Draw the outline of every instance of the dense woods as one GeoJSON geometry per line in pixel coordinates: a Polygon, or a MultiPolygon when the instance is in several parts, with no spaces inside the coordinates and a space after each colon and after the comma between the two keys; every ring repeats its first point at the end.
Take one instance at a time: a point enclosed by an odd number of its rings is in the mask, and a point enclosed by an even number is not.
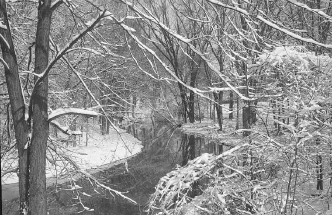
{"type": "Polygon", "coordinates": [[[134,0],[95,1],[85,0],[36,0],[28,1],[0,0],[0,43],[1,47],[0,94],[0,132],[2,185],[11,177],[18,177],[19,197],[18,206],[11,210],[3,210],[3,214],[71,214],[50,211],[54,204],[49,196],[59,188],[47,185],[48,167],[67,174],[74,204],[82,214],[102,214],[89,205],[89,198],[99,198],[101,189],[111,198],[121,198],[129,204],[140,204],[146,209],[128,213],[113,212],[120,214],[329,214],[332,210],[332,89],[332,1],[324,0],[134,0]],[[74,151],[98,142],[97,136],[107,138],[111,145],[115,134],[119,136],[125,150],[133,154],[128,142],[121,134],[126,132],[140,140],[143,148],[141,153],[125,160],[125,173],[136,179],[137,190],[145,186],[147,197],[142,204],[119,187],[113,186],[106,176],[91,174],[77,164],[75,159],[61,150],[74,151]],[[144,176],[144,164],[133,159],[151,160],[151,167],[173,157],[172,166],[166,168],[163,174],[144,176]],[[73,174],[79,174],[86,182],[79,185],[73,174]],[[169,155],[161,156],[165,151],[179,153],[181,158],[169,155]]]}

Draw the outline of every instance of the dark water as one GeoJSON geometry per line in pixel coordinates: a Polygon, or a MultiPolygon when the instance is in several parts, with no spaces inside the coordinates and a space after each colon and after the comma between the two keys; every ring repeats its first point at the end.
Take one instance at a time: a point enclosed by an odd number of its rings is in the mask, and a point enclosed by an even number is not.
{"type": "Polygon", "coordinates": [[[122,164],[116,167],[100,173],[98,176],[103,182],[112,188],[119,190],[129,192],[125,195],[136,201],[138,205],[132,204],[118,196],[113,197],[109,195],[95,197],[87,200],[85,204],[89,207],[94,208],[93,212],[84,212],[81,214],[112,214],[123,215],[146,214],[145,210],[150,194],[154,193],[154,188],[160,178],[173,169],[177,165],[184,165],[190,160],[206,152],[213,153],[219,153],[223,149],[213,142],[200,137],[184,134],[178,126],[164,121],[154,122],[154,125],[148,123],[142,124],[137,124],[126,129],[129,133],[134,134],[137,138],[141,140],[144,146],[143,153],[128,161],[129,173],[122,164]]]}
{"type": "MultiPolygon", "coordinates": [[[[178,126],[164,121],[154,122],[154,126],[148,123],[135,125],[127,128],[127,132],[131,133],[141,140],[144,147],[143,152],[129,161],[128,164],[129,173],[123,164],[99,173],[98,178],[110,187],[121,191],[128,192],[126,195],[136,201],[138,205],[132,204],[118,196],[113,197],[108,194],[100,195],[90,199],[86,199],[86,205],[94,209],[93,213],[86,211],[80,214],[110,214],[125,215],[146,214],[146,204],[148,203],[149,195],[154,192],[154,188],[160,178],[173,169],[177,165],[185,165],[190,160],[206,152],[211,153],[219,153],[223,149],[215,143],[202,138],[184,134],[178,126]]],[[[77,208],[82,209],[82,207],[77,208]]]]}
{"type": "Polygon", "coordinates": [[[162,177],[172,170],[177,165],[184,165],[190,160],[206,152],[213,153],[219,153],[223,149],[215,143],[199,137],[182,133],[180,128],[175,124],[160,120],[152,123],[146,122],[127,127],[127,132],[132,134],[142,141],[144,147],[142,152],[128,161],[128,172],[124,164],[119,165],[105,171],[100,172],[94,176],[104,184],[115,190],[126,192],[125,195],[138,203],[136,205],[115,194],[111,194],[89,180],[81,179],[75,183],[83,188],[76,192],[61,190],[63,188],[67,188],[68,184],[64,184],[56,189],[53,187],[49,187],[48,210],[50,215],[58,215],[62,214],[67,215],[73,214],[92,215],[129,215],[148,214],[145,212],[150,194],[154,193],[154,188],[158,181],[162,177]],[[82,206],[93,209],[93,211],[85,210],[82,206]],[[83,192],[89,194],[84,196],[83,192]]]}

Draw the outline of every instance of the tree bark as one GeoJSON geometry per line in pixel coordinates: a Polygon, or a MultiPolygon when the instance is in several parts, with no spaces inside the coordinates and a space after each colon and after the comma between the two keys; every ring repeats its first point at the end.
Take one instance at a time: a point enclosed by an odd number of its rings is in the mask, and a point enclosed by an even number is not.
{"type": "Polygon", "coordinates": [[[10,28],[8,20],[5,0],[0,0],[0,19],[8,29],[0,28],[0,33],[7,42],[8,46],[0,38],[0,42],[3,58],[8,66],[4,68],[11,109],[11,112],[13,120],[15,133],[16,145],[18,149],[19,161],[19,184],[20,206],[20,214],[22,214],[24,210],[27,210],[28,191],[28,175],[27,154],[27,150],[24,149],[25,145],[28,141],[29,129],[28,125],[25,119],[25,104],[18,72],[18,68],[14,45],[12,39],[10,28]]]}
{"type": "MultiPolygon", "coordinates": [[[[322,155],[318,153],[317,155],[316,162],[317,167],[316,165],[317,181],[317,185],[316,189],[319,191],[323,191],[323,162],[322,155]]],[[[317,148],[321,147],[320,146],[321,141],[320,138],[317,138],[316,141],[317,148]]]]}
{"type": "MultiPolygon", "coordinates": [[[[190,124],[195,122],[195,94],[194,92],[190,90],[190,92],[188,106],[189,111],[188,116],[190,124]]],[[[190,62],[190,66],[192,73],[191,71],[190,78],[190,86],[193,88],[195,88],[196,84],[196,81],[198,72],[198,68],[196,68],[196,66],[194,62],[190,62]]],[[[194,55],[193,58],[195,57],[194,55]]]]}
{"type": "Polygon", "coordinates": [[[182,83],[178,83],[178,86],[180,91],[180,95],[182,103],[182,112],[181,110],[183,117],[184,124],[185,123],[187,123],[187,104],[186,93],[185,88],[180,84],[182,83]]]}
{"type": "Polygon", "coordinates": [[[203,117],[203,113],[202,115],[201,110],[199,98],[197,94],[197,104],[198,114],[198,118],[201,124],[201,122],[203,117]]]}
{"type": "Polygon", "coordinates": [[[223,123],[222,112],[222,106],[220,106],[220,100],[221,102],[220,98],[221,94],[219,92],[219,96],[218,93],[214,92],[213,94],[215,103],[214,105],[216,110],[218,123],[219,127],[219,131],[222,131],[223,127],[222,128],[223,123]]]}
{"type": "MultiPolygon", "coordinates": [[[[103,115],[99,117],[100,121],[99,124],[100,122],[101,134],[103,135],[107,134],[107,119],[105,115],[103,115]]],[[[106,98],[103,98],[101,95],[101,104],[103,107],[104,109],[107,103],[106,100],[106,98]]],[[[99,111],[103,114],[102,110],[99,111]]],[[[101,90],[101,94],[103,93],[101,90]]]]}
{"type": "Polygon", "coordinates": [[[234,102],[234,98],[233,93],[234,92],[230,91],[229,96],[229,101],[230,99],[229,104],[229,111],[230,111],[229,115],[229,119],[233,119],[234,117],[233,110],[234,102]]]}
{"type": "Polygon", "coordinates": [[[236,126],[236,130],[240,129],[239,128],[239,124],[240,112],[240,100],[238,95],[236,99],[237,105],[237,111],[236,126]]]}
{"type": "Polygon", "coordinates": [[[195,93],[191,91],[190,92],[190,93],[188,105],[189,110],[188,113],[189,122],[192,123],[196,122],[195,121],[195,107],[194,109],[195,105],[194,103],[195,93]]]}
{"type": "MultiPolygon", "coordinates": [[[[35,92],[32,96],[32,103],[31,101],[32,108],[33,130],[30,150],[31,154],[29,155],[30,165],[30,174],[29,205],[28,214],[35,215],[47,215],[46,175],[46,151],[49,128],[48,119],[48,77],[45,77],[44,80],[35,86],[35,92]]],[[[36,39],[35,54],[35,73],[40,74],[47,68],[49,56],[49,42],[52,12],[51,7],[51,0],[46,0],[42,1],[39,1],[36,39]]]]}
{"type": "Polygon", "coordinates": [[[135,110],[137,102],[137,98],[136,95],[133,95],[132,98],[132,116],[133,120],[135,117],[135,110]]]}

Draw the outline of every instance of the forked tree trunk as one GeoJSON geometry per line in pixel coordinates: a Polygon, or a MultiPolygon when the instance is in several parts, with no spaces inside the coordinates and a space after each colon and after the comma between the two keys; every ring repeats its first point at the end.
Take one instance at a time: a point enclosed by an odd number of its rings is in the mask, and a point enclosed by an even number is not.
{"type": "MultiPolygon", "coordinates": [[[[35,87],[36,89],[35,93],[32,98],[33,122],[33,130],[30,150],[31,154],[29,155],[30,165],[30,176],[29,199],[29,208],[28,215],[46,215],[47,213],[46,176],[46,151],[49,128],[48,117],[48,77],[45,77],[43,81],[35,87]]],[[[49,53],[49,44],[51,21],[52,12],[51,9],[51,0],[39,1],[40,4],[38,8],[38,16],[35,52],[35,73],[40,74],[44,72],[48,65],[49,53]]]]}

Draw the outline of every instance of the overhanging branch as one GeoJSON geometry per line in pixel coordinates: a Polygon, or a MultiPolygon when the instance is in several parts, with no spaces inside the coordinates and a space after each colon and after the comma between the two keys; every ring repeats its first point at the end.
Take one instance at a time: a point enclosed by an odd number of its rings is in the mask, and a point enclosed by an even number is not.
{"type": "Polygon", "coordinates": [[[49,123],[50,122],[62,116],[71,114],[78,115],[82,115],[90,117],[95,117],[100,115],[100,114],[94,111],[81,109],[79,108],[61,108],[56,110],[55,110],[50,113],[48,119],[49,123]]]}
{"type": "Polygon", "coordinates": [[[29,117],[28,122],[29,122],[32,116],[31,117],[32,109],[32,103],[34,99],[34,96],[36,92],[37,87],[36,86],[40,85],[45,79],[57,61],[63,57],[71,47],[75,44],[89,32],[105,17],[105,12],[107,11],[103,11],[94,21],[91,22],[93,23],[81,31],[81,33],[79,34],[70,41],[51,61],[48,65],[44,72],[40,74],[40,78],[37,80],[31,96],[29,107],[29,117]]]}

